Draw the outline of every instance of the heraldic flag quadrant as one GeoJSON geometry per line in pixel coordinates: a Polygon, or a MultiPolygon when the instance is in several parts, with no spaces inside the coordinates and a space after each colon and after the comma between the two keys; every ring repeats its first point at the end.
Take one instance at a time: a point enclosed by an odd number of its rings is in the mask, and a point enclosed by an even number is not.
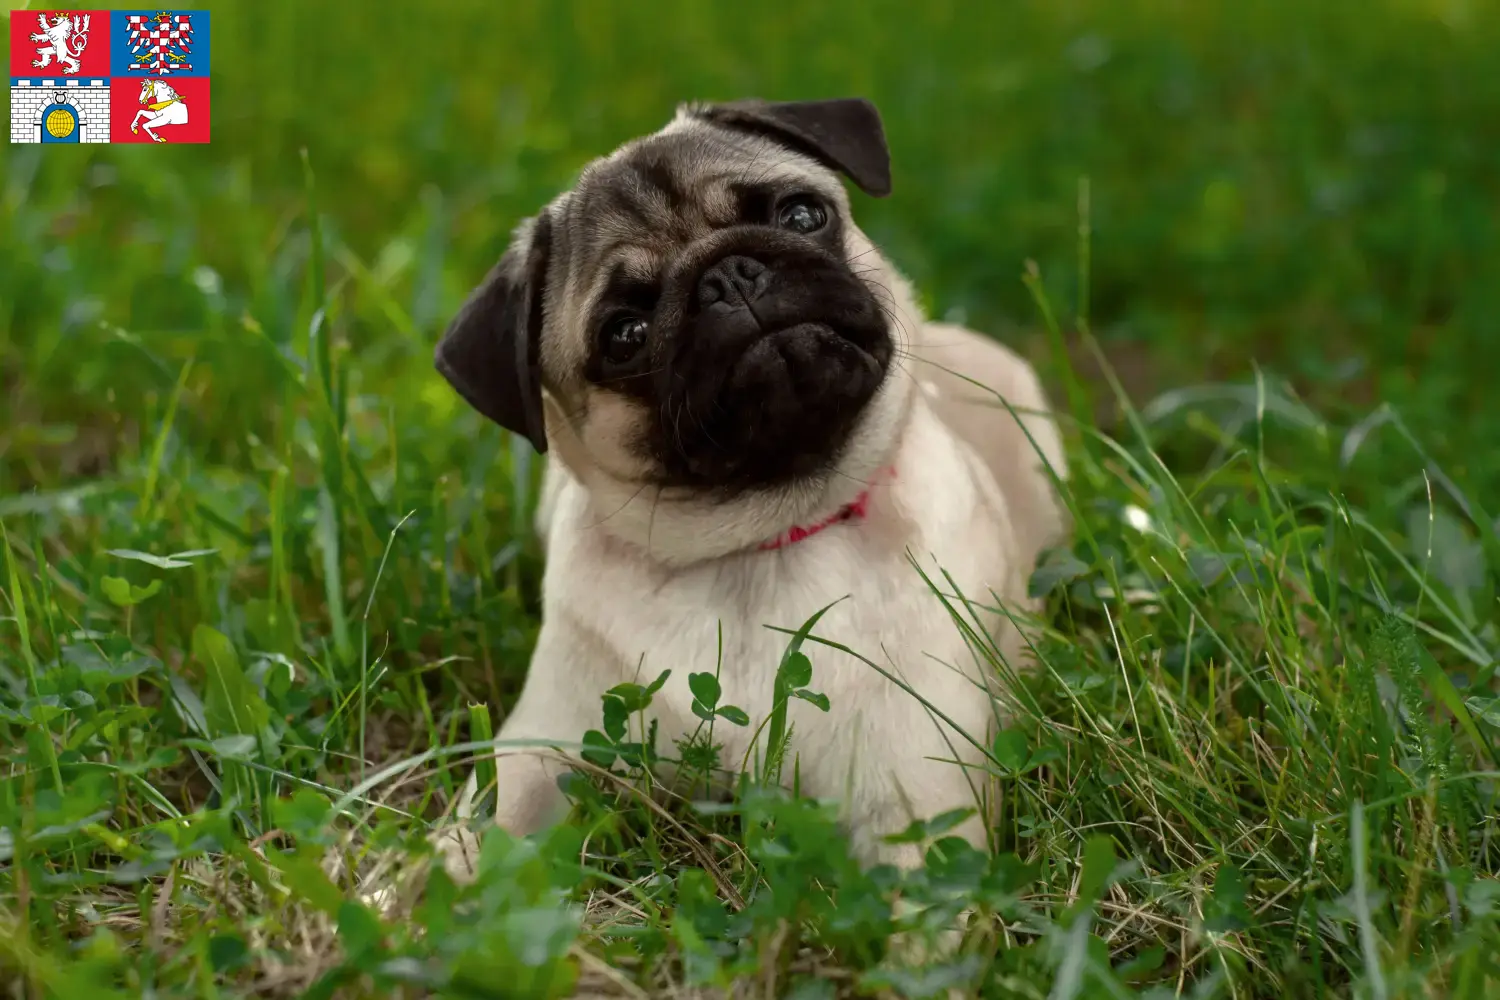
{"type": "Polygon", "coordinates": [[[209,11],[172,9],[114,10],[47,9],[9,11],[10,107],[10,142],[15,143],[207,143],[210,139],[211,20],[209,11]]]}

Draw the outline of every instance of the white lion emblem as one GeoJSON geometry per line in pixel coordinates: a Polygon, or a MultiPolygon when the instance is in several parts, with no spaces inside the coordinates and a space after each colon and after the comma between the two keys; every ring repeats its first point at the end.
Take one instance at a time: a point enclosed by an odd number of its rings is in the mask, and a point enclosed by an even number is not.
{"type": "Polygon", "coordinates": [[[43,68],[49,65],[55,56],[64,74],[78,74],[81,68],[80,58],[87,44],[90,19],[90,15],[73,15],[63,13],[53,16],[50,23],[46,14],[39,14],[37,20],[42,31],[29,35],[32,42],[51,43],[37,46],[38,59],[32,62],[33,67],[43,68]]]}

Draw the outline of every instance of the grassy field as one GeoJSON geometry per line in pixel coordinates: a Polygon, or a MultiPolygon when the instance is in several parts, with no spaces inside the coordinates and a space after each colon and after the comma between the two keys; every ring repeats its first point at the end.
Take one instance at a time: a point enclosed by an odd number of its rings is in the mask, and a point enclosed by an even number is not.
{"type": "MultiPolygon", "coordinates": [[[[1500,427],[1484,374],[1500,362],[1500,8],[1474,0],[1272,0],[1242,5],[1138,0],[710,5],[697,0],[214,4],[213,143],[197,148],[0,148],[0,996],[29,997],[704,996],[734,985],[746,996],[1225,997],[1475,998],[1500,996],[1500,705],[1496,683],[1500,427]],[[531,842],[491,836],[477,885],[424,876],[426,832],[486,770],[474,752],[516,693],[535,633],[540,556],[527,528],[538,469],[524,448],[465,409],[430,367],[431,344],[516,222],[560,189],[589,158],[663,122],[682,98],[869,96],[882,108],[894,158],[895,195],[855,203],[865,229],[919,285],[930,311],[992,332],[1038,360],[1067,413],[1078,540],[1037,572],[1053,624],[989,759],[1004,794],[992,857],[944,841],[941,820],[907,832],[931,843],[926,869],[906,877],[858,869],[824,807],[751,782],[730,808],[650,804],[631,783],[639,748],[579,774],[572,822],[531,842]],[[918,962],[890,944],[899,930],[919,937],[965,905],[975,909],[960,949],[918,962]]],[[[667,685],[713,665],[680,663],[667,685]]]]}

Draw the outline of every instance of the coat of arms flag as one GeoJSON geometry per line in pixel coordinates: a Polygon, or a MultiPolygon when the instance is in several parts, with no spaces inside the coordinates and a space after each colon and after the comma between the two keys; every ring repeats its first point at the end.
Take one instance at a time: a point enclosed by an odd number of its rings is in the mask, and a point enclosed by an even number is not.
{"type": "Polygon", "coordinates": [[[14,10],[10,12],[10,139],[12,143],[207,143],[210,137],[211,14],[205,10],[56,10],[14,10]]]}

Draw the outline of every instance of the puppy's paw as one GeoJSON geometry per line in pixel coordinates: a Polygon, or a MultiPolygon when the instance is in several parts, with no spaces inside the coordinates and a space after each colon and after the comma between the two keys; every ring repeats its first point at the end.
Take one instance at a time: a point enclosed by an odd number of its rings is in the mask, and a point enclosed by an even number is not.
{"type": "MultiPolygon", "coordinates": [[[[895,902],[895,914],[901,921],[911,917],[916,926],[899,932],[892,938],[888,960],[909,968],[928,966],[938,963],[960,963],[971,960],[965,956],[984,954],[984,947],[969,939],[968,931],[973,911],[967,907],[942,926],[932,927],[933,915],[918,915],[919,906],[898,897],[895,902]]],[[[950,986],[943,993],[947,1000],[958,1000],[977,995],[973,983],[966,986],[950,986]]]]}
{"type": "MultiPolygon", "coordinates": [[[[891,954],[904,964],[917,965],[927,964],[955,954],[962,942],[963,934],[960,928],[966,918],[961,914],[956,924],[935,929],[918,926],[898,932],[891,941],[891,954]]],[[[898,921],[905,923],[921,909],[899,896],[895,901],[894,912],[898,921]]]]}
{"type": "Polygon", "coordinates": [[[477,875],[480,846],[480,835],[462,825],[454,824],[431,833],[428,839],[434,850],[435,855],[449,877],[457,884],[464,885],[473,882],[477,875]]]}

